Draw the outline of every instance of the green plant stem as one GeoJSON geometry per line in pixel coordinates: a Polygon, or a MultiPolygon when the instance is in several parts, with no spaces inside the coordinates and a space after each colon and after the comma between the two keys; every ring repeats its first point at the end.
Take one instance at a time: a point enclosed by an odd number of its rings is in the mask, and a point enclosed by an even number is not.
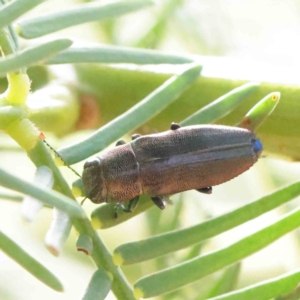
{"type": "MultiPolygon", "coordinates": [[[[86,234],[92,239],[94,247],[91,257],[98,268],[103,268],[113,275],[112,289],[115,295],[119,299],[130,300],[134,299],[132,291],[121,270],[115,266],[112,260],[112,256],[96,232],[92,227],[90,221],[84,213],[84,217],[80,219],[76,218],[72,218],[72,221],[77,231],[81,234],[86,234]]],[[[27,153],[29,157],[37,167],[44,165],[48,166],[52,170],[55,180],[55,184],[59,191],[73,199],[73,196],[67,183],[54,163],[50,154],[42,141],[39,141],[36,148],[27,153]]]]}

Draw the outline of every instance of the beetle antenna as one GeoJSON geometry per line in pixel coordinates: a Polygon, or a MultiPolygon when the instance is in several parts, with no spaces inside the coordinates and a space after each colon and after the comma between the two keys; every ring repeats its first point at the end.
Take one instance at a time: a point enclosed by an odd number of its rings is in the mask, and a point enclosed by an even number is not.
{"type": "Polygon", "coordinates": [[[81,202],[80,205],[82,206],[87,198],[86,196],[81,202]]]}
{"type": "Polygon", "coordinates": [[[43,142],[55,153],[55,155],[61,159],[66,167],[68,168],[79,177],[81,178],[81,176],[78,172],[65,162],[65,161],[57,151],[44,139],[43,138],[43,142]]]}

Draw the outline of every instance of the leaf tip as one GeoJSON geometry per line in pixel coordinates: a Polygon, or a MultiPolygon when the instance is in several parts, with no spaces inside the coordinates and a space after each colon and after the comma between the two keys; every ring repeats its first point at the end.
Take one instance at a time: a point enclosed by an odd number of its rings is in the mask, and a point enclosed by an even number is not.
{"type": "Polygon", "coordinates": [[[144,298],[144,294],[142,290],[139,288],[134,288],[133,294],[134,294],[135,299],[137,299],[144,298]]]}
{"type": "Polygon", "coordinates": [[[123,265],[124,261],[124,260],[121,255],[117,252],[114,252],[113,255],[112,260],[113,258],[113,263],[117,266],[123,265]]]}
{"type": "Polygon", "coordinates": [[[58,257],[60,253],[60,249],[59,249],[56,247],[52,245],[46,243],[46,247],[47,249],[53,256],[58,257]]]}
{"type": "Polygon", "coordinates": [[[102,228],[102,224],[100,220],[97,218],[92,216],[91,221],[91,222],[93,229],[98,230],[96,229],[100,229],[102,228]]]}
{"type": "Polygon", "coordinates": [[[280,92],[274,92],[271,94],[271,98],[274,102],[278,102],[280,100],[280,96],[281,96],[280,92]]]}

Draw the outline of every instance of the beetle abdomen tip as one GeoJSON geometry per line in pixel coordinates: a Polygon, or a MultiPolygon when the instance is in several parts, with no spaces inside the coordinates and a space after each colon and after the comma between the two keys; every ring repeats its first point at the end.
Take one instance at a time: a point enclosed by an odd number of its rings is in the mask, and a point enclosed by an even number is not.
{"type": "Polygon", "coordinates": [[[255,139],[257,140],[254,140],[253,145],[253,150],[255,153],[259,153],[263,150],[263,146],[261,141],[259,139],[255,139]]]}

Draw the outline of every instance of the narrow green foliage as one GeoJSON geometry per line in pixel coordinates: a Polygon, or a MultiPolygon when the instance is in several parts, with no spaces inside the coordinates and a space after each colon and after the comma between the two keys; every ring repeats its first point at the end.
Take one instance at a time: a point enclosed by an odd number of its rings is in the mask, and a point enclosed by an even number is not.
{"type": "MultiPolygon", "coordinates": [[[[265,281],[259,283],[245,288],[240,290],[235,291],[228,294],[222,295],[218,297],[210,298],[212,300],[253,300],[253,299],[257,300],[261,300],[272,299],[277,296],[283,294],[287,293],[294,289],[298,285],[300,281],[300,271],[298,270],[282,275],[282,276],[265,281]]],[[[289,298],[281,298],[285,299],[289,300],[289,298]]],[[[295,300],[300,298],[294,298],[295,300]]],[[[275,299],[280,299],[279,297],[275,299]]]]}
{"type": "Polygon", "coordinates": [[[180,96],[180,94],[190,86],[196,79],[199,75],[201,68],[199,65],[191,64],[180,74],[172,77],[145,98],[123,114],[93,133],[93,134],[82,141],[78,143],[58,150],[58,152],[68,164],[73,164],[93,155],[94,154],[102,150],[110,144],[130,131],[133,130],[163,110],[167,106],[180,96]]]}
{"type": "Polygon", "coordinates": [[[280,93],[278,92],[273,92],[265,97],[254,106],[246,115],[242,121],[237,126],[241,127],[254,131],[260,126],[273,111],[277,105],[279,101],[280,97],[280,93]]]}
{"type": "Polygon", "coordinates": [[[63,52],[58,54],[46,62],[48,64],[55,64],[78,63],[123,63],[146,64],[178,64],[189,63],[193,62],[193,59],[187,57],[176,55],[167,54],[162,52],[143,49],[128,48],[124,47],[108,46],[102,46],[100,47],[94,47],[70,48],[63,52]]]}
{"type": "Polygon", "coordinates": [[[227,268],[226,269],[222,275],[220,279],[218,279],[209,293],[206,298],[209,299],[214,297],[220,295],[230,292],[234,289],[237,283],[241,268],[241,263],[239,262],[227,268]]]}
{"type": "Polygon", "coordinates": [[[106,4],[100,4],[96,2],[82,5],[72,6],[75,8],[35,18],[24,20],[19,22],[19,34],[24,38],[30,39],[42,36],[73,26],[85,23],[87,22],[98,21],[105,18],[111,18],[123,15],[128,13],[137,11],[153,4],[153,2],[148,0],[141,1],[118,1],[106,4]]]}
{"type": "Polygon", "coordinates": [[[104,300],[109,292],[112,284],[111,275],[106,272],[106,271],[102,269],[98,269],[93,275],[85,292],[82,298],[80,299],[85,300],[96,300],[94,299],[100,300],[104,300]]]}
{"type": "Polygon", "coordinates": [[[132,218],[154,206],[152,200],[146,195],[141,195],[139,200],[138,205],[133,211],[132,213],[127,213],[120,210],[118,212],[118,218],[114,219],[115,209],[114,211],[115,204],[109,204],[101,205],[94,210],[91,215],[92,222],[94,229],[104,229],[112,227],[122,223],[132,218]]]}
{"type": "Polygon", "coordinates": [[[66,212],[72,216],[81,217],[83,216],[83,212],[80,206],[69,198],[57,192],[50,189],[46,189],[39,186],[39,185],[27,182],[1,169],[0,170],[0,185],[5,187],[31,196],[49,205],[54,206],[66,212]]]}
{"type": "MultiPolygon", "coordinates": [[[[94,251],[91,255],[91,257],[98,268],[103,268],[113,274],[114,281],[115,285],[112,285],[112,290],[118,299],[123,299],[134,300],[132,291],[121,270],[113,265],[112,257],[105,245],[92,227],[90,221],[85,214],[81,207],[80,208],[82,214],[81,218],[72,218],[72,222],[77,231],[81,234],[86,234],[92,239],[94,251]]],[[[37,167],[41,165],[46,165],[52,170],[55,180],[56,188],[60,190],[62,194],[61,195],[65,194],[72,199],[73,195],[71,193],[69,186],[64,177],[60,173],[43,141],[39,141],[34,149],[33,149],[27,153],[29,157],[37,167]]],[[[66,218],[66,222],[56,221],[58,226],[53,228],[53,242],[57,237],[58,241],[57,245],[59,245],[59,239],[64,239],[64,237],[68,235],[70,231],[69,218],[66,218]]],[[[79,206],[75,201],[73,205],[79,206]]],[[[55,252],[58,248],[54,248],[55,252]]]]}
{"type": "Polygon", "coordinates": [[[2,232],[0,230],[0,249],[4,252],[30,273],[45,284],[51,288],[57,291],[63,291],[63,287],[59,279],[55,276],[47,269],[27,253],[17,244],[8,237],[2,232]]]}
{"type": "MultiPolygon", "coordinates": [[[[237,262],[246,257],[262,249],[275,241],[284,235],[300,226],[300,209],[296,209],[284,216],[276,222],[240,240],[239,241],[217,251],[192,259],[181,264],[145,277],[137,281],[134,286],[134,293],[136,297],[147,298],[166,293],[184,286],[225,267],[237,262]]],[[[262,298],[266,299],[270,298],[262,298]]]]}
{"type": "Polygon", "coordinates": [[[254,82],[245,84],[240,87],[234,89],[228,93],[222,96],[216,100],[210,103],[186,119],[179,123],[183,126],[193,125],[198,124],[207,124],[212,123],[217,120],[227,115],[241,104],[250,95],[259,87],[259,83],[254,82]]]}
{"type": "Polygon", "coordinates": [[[0,60],[0,77],[4,77],[8,72],[12,72],[24,67],[28,67],[34,65],[36,65],[53,56],[58,52],[63,50],[69,47],[73,43],[67,39],[58,39],[53,41],[44,43],[44,44],[33,47],[32,48],[28,48],[15,54],[12,54],[3,59],[0,60]]]}
{"type": "MultiPolygon", "coordinates": [[[[76,65],[80,82],[96,93],[101,94],[101,99],[110,99],[101,105],[102,123],[112,119],[133,105],[153,89],[181,69],[182,65],[170,68],[145,66],[141,68],[133,68],[127,65],[106,65],[102,64],[94,65],[76,65]],[[113,111],[110,107],[116,107],[113,111]]],[[[253,94],[230,114],[218,121],[219,124],[229,125],[237,124],[249,109],[255,105],[258,100],[275,91],[280,91],[282,101],[263,125],[259,127],[258,135],[263,143],[265,151],[292,160],[300,160],[300,144],[298,140],[300,134],[299,117],[297,113],[300,109],[298,98],[300,87],[295,84],[280,84],[272,82],[262,82],[253,94]]],[[[237,87],[247,82],[246,80],[234,80],[230,76],[222,78],[200,76],[191,87],[161,113],[142,126],[141,131],[148,132],[154,129],[159,132],[166,130],[166,124],[182,120],[210,102],[237,87]]],[[[217,66],[219,61],[225,63],[221,57],[215,60],[199,56],[194,58],[212,73],[212,64],[217,66]]],[[[226,65],[229,69],[235,67],[232,63],[226,65]]],[[[260,70],[260,65],[255,66],[256,70],[260,70]]],[[[278,68],[278,72],[284,71],[278,68]]]]}
{"type": "Polygon", "coordinates": [[[146,48],[155,49],[159,48],[161,42],[163,42],[165,36],[168,35],[169,29],[168,25],[170,21],[174,15],[176,16],[177,11],[181,9],[181,4],[183,4],[184,0],[173,0],[171,1],[166,1],[162,7],[160,12],[156,16],[154,23],[151,27],[147,28],[147,32],[136,42],[133,45],[138,48],[146,48]]]}
{"type": "Polygon", "coordinates": [[[275,298],[274,300],[299,300],[300,298],[300,285],[298,284],[295,289],[294,289],[290,292],[289,293],[285,293],[281,295],[280,296],[275,298]]]}
{"type": "MultiPolygon", "coordinates": [[[[71,6],[68,10],[28,19],[22,15],[45,0],[0,0],[0,47],[2,54],[0,61],[0,78],[7,76],[10,88],[0,96],[0,128],[12,137],[27,153],[39,172],[46,167],[47,173],[53,175],[55,191],[35,178],[35,182],[30,183],[0,169],[0,185],[27,195],[26,199],[31,201],[27,207],[27,219],[32,218],[41,206],[40,202],[52,208],[54,217],[45,239],[46,246],[52,254],[59,255],[73,225],[79,234],[77,249],[90,256],[97,268],[83,296],[82,300],[105,299],[111,289],[117,299],[131,300],[159,295],[181,287],[228,266],[207,296],[214,299],[268,299],[290,292],[300,280],[300,270],[223,296],[218,296],[232,290],[238,276],[241,260],[268,245],[300,225],[300,209],[293,211],[265,228],[215,252],[200,256],[203,241],[255,218],[300,195],[300,182],[295,183],[236,210],[198,225],[178,231],[173,231],[141,241],[119,246],[112,255],[94,229],[113,227],[154,206],[149,197],[142,194],[138,207],[130,214],[118,210],[118,219],[114,219],[115,204],[102,205],[95,209],[90,220],[74,198],[67,182],[58,169],[43,142],[44,134],[38,130],[49,131],[60,136],[79,130],[77,126],[86,112],[81,113],[82,104],[79,100],[77,86],[66,85],[64,91],[55,83],[30,95],[30,79],[23,86],[11,83],[15,76],[26,75],[26,67],[42,64],[76,64],[77,71],[84,67],[83,63],[99,63],[88,67],[103,69],[98,78],[93,68],[85,74],[78,72],[78,82],[91,91],[101,91],[101,101],[95,98],[95,109],[101,110],[101,118],[96,117],[93,126],[104,126],[82,141],[59,150],[59,154],[69,164],[76,163],[102,150],[123,136],[148,121],[168,107],[174,114],[167,113],[155,126],[149,125],[159,131],[172,121],[180,120],[202,107],[198,112],[181,122],[182,126],[215,122],[237,108],[253,92],[265,95],[274,90],[274,85],[251,83],[239,86],[245,82],[204,77],[198,78],[202,67],[194,62],[206,60],[192,56],[171,55],[156,51],[110,46],[95,47],[89,46],[69,48],[73,42],[68,39],[60,39],[18,52],[18,42],[14,27],[22,37],[29,39],[43,36],[76,25],[120,16],[146,8],[154,3],[150,0],[119,0],[104,4],[99,1],[71,6]],[[133,291],[119,265],[136,263],[164,255],[190,246],[194,247],[186,257],[181,256],[179,265],[166,269],[169,261],[163,258],[155,265],[162,271],[138,280],[133,291]],[[155,65],[155,72],[147,70],[146,66],[125,70],[127,64],[155,65]],[[112,106],[118,106],[119,112],[107,112],[112,106]],[[95,80],[96,89],[90,88],[87,77],[89,82],[95,80]],[[187,90],[182,98],[184,103],[174,102],[187,90]],[[48,106],[45,95],[54,100],[48,106]],[[205,102],[217,98],[214,102],[204,107],[205,102]],[[19,23],[13,24],[18,17],[23,17],[19,23]],[[119,63],[111,67],[103,64],[119,63]]],[[[0,231],[0,249],[44,283],[56,291],[62,291],[63,287],[59,280],[7,236],[0,231]]],[[[171,17],[176,15],[184,0],[173,0],[164,5],[149,31],[137,44],[156,45],[162,41],[171,17]]],[[[247,114],[240,126],[254,131],[273,110],[279,99],[279,93],[272,93],[266,97],[247,114]]],[[[162,225],[159,229],[165,231],[180,227],[181,202],[171,222],[162,225]]],[[[152,234],[156,234],[162,218],[160,214],[149,222],[152,234]]],[[[106,28],[113,39],[118,25],[110,22],[106,28]]],[[[83,187],[80,179],[73,187],[78,191],[83,187]]],[[[226,124],[236,124],[236,120],[226,124]]],[[[42,176],[42,181],[49,178],[42,176]]]]}
{"type": "Polygon", "coordinates": [[[1,51],[4,55],[8,55],[13,53],[15,52],[17,48],[15,43],[12,37],[8,32],[6,28],[4,27],[5,28],[0,28],[0,39],[1,51]]]}
{"type": "Polygon", "coordinates": [[[146,239],[141,241],[124,244],[116,248],[114,252],[114,256],[118,257],[118,261],[124,264],[131,264],[147,260],[174,252],[200,242],[217,235],[253,219],[289,201],[296,197],[300,194],[300,182],[295,183],[290,185],[261,198],[254,202],[241,207],[233,211],[189,228],[169,232],[146,239]]]}
{"type": "Polygon", "coordinates": [[[9,2],[3,6],[0,6],[0,28],[8,25],[22,15],[33,8],[45,1],[46,0],[16,0],[9,2]]]}
{"type": "Polygon", "coordinates": [[[93,251],[93,243],[91,239],[88,235],[84,234],[80,234],[77,240],[76,245],[77,250],[82,252],[86,254],[87,255],[91,255],[93,251]]]}

